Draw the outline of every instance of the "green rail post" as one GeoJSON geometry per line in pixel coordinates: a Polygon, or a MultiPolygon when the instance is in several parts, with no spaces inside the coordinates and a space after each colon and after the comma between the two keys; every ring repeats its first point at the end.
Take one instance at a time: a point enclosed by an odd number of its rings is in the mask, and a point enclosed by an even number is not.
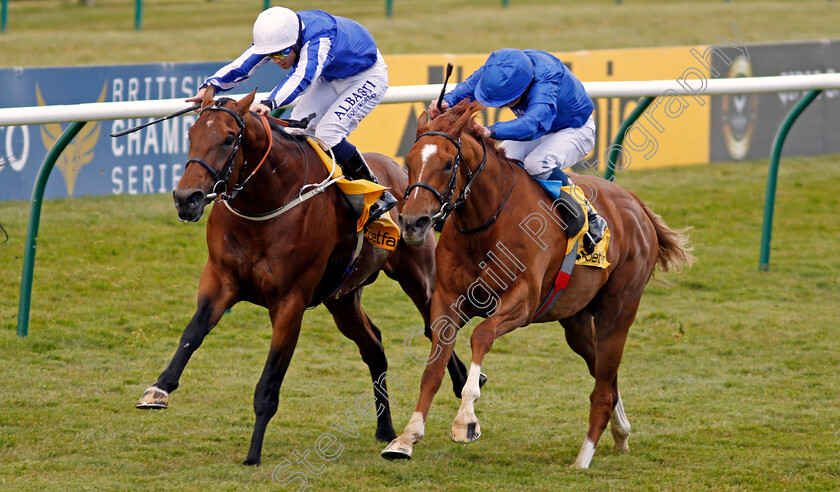
{"type": "Polygon", "coordinates": [[[265,0],[263,10],[268,10],[266,9],[270,8],[271,2],[271,0],[265,0]]]}
{"type": "Polygon", "coordinates": [[[610,148],[607,159],[604,178],[610,181],[614,181],[614,176],[616,164],[625,135],[628,130],[637,120],[651,104],[655,100],[655,96],[644,96],[639,102],[635,108],[627,118],[622,123],[610,148]]]}
{"type": "Polygon", "coordinates": [[[80,121],[71,123],[56,142],[47,155],[40,169],[33,189],[29,221],[24,254],[17,328],[17,336],[26,337],[28,332],[30,305],[36,247],[42,202],[47,181],[59,156],[87,122],[80,121]]]}
{"type": "Polygon", "coordinates": [[[7,6],[8,0],[2,0],[2,6],[0,9],[0,31],[4,33],[6,32],[7,24],[7,6]]]}
{"type": "Polygon", "coordinates": [[[142,30],[142,0],[135,0],[135,30],[142,30]]]}
{"type": "Polygon", "coordinates": [[[811,90],[793,107],[782,123],[772,144],[768,174],[762,232],[759,268],[760,271],[767,271],[769,267],[770,248],[774,207],[776,186],[780,159],[783,145],[790,130],[796,120],[805,109],[814,101],[823,90],[811,90]]]}
{"type": "Polygon", "coordinates": [[[392,18],[393,16],[393,0],[386,0],[386,17],[388,18],[392,18]]]}

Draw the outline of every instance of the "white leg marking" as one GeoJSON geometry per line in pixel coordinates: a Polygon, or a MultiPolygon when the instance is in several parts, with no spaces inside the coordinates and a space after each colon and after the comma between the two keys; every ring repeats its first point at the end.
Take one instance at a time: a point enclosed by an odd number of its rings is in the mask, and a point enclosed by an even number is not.
{"type": "Polygon", "coordinates": [[[459,411],[456,417],[456,422],[469,423],[477,420],[474,410],[474,404],[480,397],[479,379],[481,372],[481,366],[471,362],[467,380],[462,390],[462,402],[460,406],[459,411]]]}
{"type": "Polygon", "coordinates": [[[584,442],[577,457],[576,461],[572,464],[572,468],[584,469],[588,468],[590,464],[595,451],[595,444],[587,437],[584,442]]]}
{"type": "Polygon", "coordinates": [[[414,412],[403,433],[412,439],[412,443],[416,443],[424,437],[424,420],[421,412],[414,412]]]}
{"type": "Polygon", "coordinates": [[[610,427],[615,443],[614,449],[618,451],[629,451],[628,439],[630,433],[631,427],[624,410],[621,398],[619,393],[617,401],[611,418],[610,427]]]}
{"type": "Polygon", "coordinates": [[[481,366],[474,363],[471,363],[467,380],[462,391],[462,402],[453,424],[450,436],[454,441],[461,443],[467,443],[477,440],[481,433],[479,423],[474,411],[474,403],[480,396],[480,392],[479,381],[481,373],[481,366]]]}
{"type": "Polygon", "coordinates": [[[390,460],[397,459],[410,459],[413,451],[413,445],[423,438],[424,434],[424,420],[421,412],[414,412],[403,433],[393,440],[389,444],[381,453],[383,457],[390,460]]]}

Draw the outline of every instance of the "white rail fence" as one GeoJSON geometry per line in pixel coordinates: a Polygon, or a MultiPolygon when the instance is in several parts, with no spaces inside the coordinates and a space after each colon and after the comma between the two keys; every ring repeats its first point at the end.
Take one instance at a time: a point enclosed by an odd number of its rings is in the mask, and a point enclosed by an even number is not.
{"type": "MultiPolygon", "coordinates": [[[[589,82],[583,84],[591,97],[642,97],[636,108],[623,122],[613,143],[607,162],[607,178],[611,179],[625,135],[656,97],[690,96],[694,98],[713,95],[799,91],[806,92],[782,122],[771,149],[759,267],[761,271],[769,268],[769,254],[776,181],[781,149],[788,132],[796,119],[823,90],[840,89],[840,74],[822,74],[722,79],[708,79],[698,70],[687,70],[680,78],[673,80],[607,82],[589,82]]],[[[158,100],[9,108],[0,109],[0,126],[13,126],[73,122],[48,155],[41,169],[33,193],[24,259],[18,317],[18,336],[27,336],[36,241],[44,187],[57,157],[85,122],[92,121],[162,117],[181,110],[189,105],[181,99],[158,100]]],[[[443,88],[443,84],[390,87],[382,103],[425,102],[437,98],[443,88]]],[[[257,98],[265,98],[269,93],[260,93],[257,98]]]]}
{"type": "MultiPolygon", "coordinates": [[[[684,95],[694,96],[791,91],[823,90],[840,88],[840,74],[815,74],[786,76],[720,79],[708,79],[701,77],[683,78],[671,80],[602,82],[587,82],[583,85],[591,97],[649,97],[684,95]]],[[[163,99],[161,100],[97,103],[10,108],[0,109],[0,126],[12,126],[87,121],[161,117],[185,108],[188,104],[182,99],[163,99]]],[[[431,101],[440,94],[443,84],[401,86],[389,88],[382,103],[395,103],[431,101]]],[[[257,94],[257,100],[267,97],[267,92],[257,94]]]]}

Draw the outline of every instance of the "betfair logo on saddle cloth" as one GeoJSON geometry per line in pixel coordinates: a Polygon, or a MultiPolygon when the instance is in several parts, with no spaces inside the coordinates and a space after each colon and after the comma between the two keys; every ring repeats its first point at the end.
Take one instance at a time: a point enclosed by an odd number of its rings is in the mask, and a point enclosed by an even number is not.
{"type": "MultiPolygon", "coordinates": [[[[368,219],[370,207],[375,203],[387,187],[365,180],[349,180],[342,178],[335,182],[340,190],[347,195],[358,195],[363,197],[363,206],[356,225],[356,232],[362,231],[368,219]]],[[[400,235],[399,228],[387,213],[367,226],[364,235],[367,240],[374,245],[385,249],[392,250],[396,248],[400,235]]],[[[341,176],[343,174],[337,163],[333,171],[333,161],[313,138],[307,138],[309,145],[317,152],[328,171],[332,171],[331,177],[341,176]]]]}
{"type": "MultiPolygon", "coordinates": [[[[592,254],[587,255],[583,248],[583,241],[577,241],[578,247],[577,255],[575,263],[577,265],[591,266],[604,269],[610,265],[606,256],[610,238],[610,231],[608,226],[605,231],[603,239],[597,244],[592,254]]],[[[562,186],[562,190],[566,192],[574,198],[582,207],[585,211],[587,204],[587,200],[584,195],[583,191],[579,186],[562,186]]],[[[588,220],[578,237],[582,237],[588,230],[588,220]]],[[[594,204],[590,203],[589,206],[595,209],[594,204]]],[[[578,238],[570,238],[570,242],[577,239],[578,238]]]]}

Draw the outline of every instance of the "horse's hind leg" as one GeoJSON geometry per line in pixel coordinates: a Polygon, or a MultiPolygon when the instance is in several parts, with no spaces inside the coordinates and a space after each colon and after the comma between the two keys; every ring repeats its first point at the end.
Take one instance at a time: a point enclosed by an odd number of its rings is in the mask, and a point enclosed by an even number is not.
{"type": "MultiPolygon", "coordinates": [[[[586,438],[572,467],[584,469],[589,467],[597,444],[607,424],[613,416],[613,409],[618,406],[620,400],[617,387],[617,372],[620,364],[624,346],[629,329],[635,318],[640,298],[625,304],[619,299],[609,296],[603,296],[611,301],[603,301],[595,318],[595,363],[594,368],[595,386],[590,398],[589,430],[586,438]]],[[[617,445],[626,447],[626,438],[629,434],[629,424],[625,417],[618,416],[613,422],[618,422],[614,432],[618,432],[617,445]]],[[[623,415],[623,405],[620,405],[620,414],[623,415]]]]}
{"type": "Polygon", "coordinates": [[[407,387],[392,374],[387,372],[388,365],[381,339],[381,332],[372,322],[363,311],[360,304],[361,288],[337,300],[329,301],[324,303],[332,315],[339,330],[348,338],[355,342],[359,349],[363,361],[368,365],[373,383],[377,422],[376,437],[379,441],[388,442],[396,437],[391,418],[389,403],[391,399],[388,393],[386,382],[386,378],[391,378],[392,382],[398,384],[403,390],[407,387]]]}
{"type": "Polygon", "coordinates": [[[168,407],[168,394],[179,387],[179,380],[191,356],[199,347],[208,333],[218,322],[226,310],[234,304],[234,297],[231,291],[223,287],[223,282],[216,276],[212,274],[210,268],[205,267],[199,286],[197,309],[194,315],[182,333],[177,350],[168,366],[161,374],[155,384],[147,389],[141,399],[136,403],[136,407],[142,409],[162,409],[168,407]]]}
{"type": "MultiPolygon", "coordinates": [[[[567,342],[572,350],[583,358],[587,365],[590,374],[595,378],[595,365],[596,351],[593,318],[588,312],[583,311],[569,318],[560,321],[564,328],[567,342]]],[[[625,413],[618,389],[617,376],[613,379],[612,393],[614,403],[612,415],[610,421],[610,427],[614,440],[614,449],[618,451],[629,451],[628,440],[631,428],[625,413]]]]}

